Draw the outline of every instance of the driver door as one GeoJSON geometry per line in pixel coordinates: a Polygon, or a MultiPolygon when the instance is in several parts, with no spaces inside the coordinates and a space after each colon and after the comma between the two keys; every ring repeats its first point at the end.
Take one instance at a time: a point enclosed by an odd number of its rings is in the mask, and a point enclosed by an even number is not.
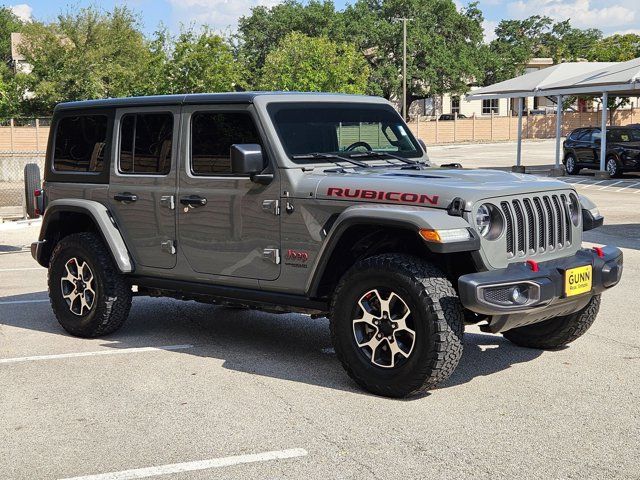
{"type": "Polygon", "coordinates": [[[178,197],[178,244],[192,269],[204,274],[262,280],[274,280],[280,275],[280,221],[278,203],[280,191],[277,169],[270,167],[265,143],[252,109],[249,105],[231,106],[194,106],[183,106],[183,138],[187,139],[185,147],[185,164],[180,173],[178,197]],[[266,162],[265,167],[274,173],[274,178],[268,186],[255,183],[248,177],[231,173],[230,147],[235,144],[261,144],[266,162]]]}

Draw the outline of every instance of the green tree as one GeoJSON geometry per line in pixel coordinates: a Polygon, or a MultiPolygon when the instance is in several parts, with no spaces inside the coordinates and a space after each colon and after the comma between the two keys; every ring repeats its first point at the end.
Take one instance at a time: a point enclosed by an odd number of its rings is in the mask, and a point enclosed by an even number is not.
{"type": "Polygon", "coordinates": [[[32,107],[42,114],[49,114],[57,103],[62,101],[134,95],[145,93],[147,69],[150,56],[146,41],[140,30],[137,17],[127,7],[116,7],[111,11],[106,12],[95,7],[90,7],[59,15],[57,21],[47,25],[35,22],[24,27],[22,52],[33,69],[29,77],[29,89],[33,94],[32,107]]]}
{"type": "Polygon", "coordinates": [[[238,23],[238,32],[236,36],[238,55],[247,66],[250,82],[259,82],[260,72],[270,51],[292,32],[299,32],[311,37],[325,36],[339,42],[345,40],[342,30],[342,14],[336,10],[332,0],[312,0],[303,4],[296,0],[286,0],[282,3],[271,7],[260,6],[253,8],[250,15],[241,17],[238,23]]]}
{"type": "Polygon", "coordinates": [[[400,98],[402,90],[402,59],[403,43],[401,22],[393,20],[399,17],[411,18],[407,26],[407,95],[408,105],[415,100],[447,92],[463,93],[467,90],[469,82],[482,81],[484,77],[483,63],[477,60],[483,49],[482,15],[475,2],[459,11],[452,0],[358,0],[345,10],[345,23],[346,33],[366,55],[372,69],[368,91],[389,98],[400,98]]]}
{"type": "MultiPolygon", "coordinates": [[[[162,54],[166,55],[166,64],[163,68],[165,80],[161,93],[193,93],[231,91],[242,89],[245,85],[245,73],[243,65],[235,60],[233,50],[229,43],[222,37],[213,33],[209,29],[205,28],[198,32],[193,29],[184,30],[172,44],[167,55],[167,47],[162,47],[162,41],[152,45],[152,56],[158,65],[162,65],[162,54]]],[[[162,77],[162,73],[157,77],[162,77]]]]}
{"type": "Polygon", "coordinates": [[[19,18],[7,7],[0,7],[0,56],[5,63],[11,59],[11,41],[10,37],[12,32],[22,32],[23,24],[19,18]]]}
{"type": "Polygon", "coordinates": [[[361,53],[351,44],[334,42],[325,37],[318,37],[314,38],[300,33],[294,32],[285,37],[267,56],[261,72],[260,88],[267,90],[302,91],[318,91],[361,94],[366,91],[369,74],[369,69],[365,60],[361,53]]]}
{"type": "Polygon", "coordinates": [[[489,54],[486,58],[486,71],[485,84],[493,83],[508,79],[524,73],[525,64],[533,57],[551,57],[556,64],[565,61],[574,61],[586,57],[591,45],[603,36],[598,29],[590,29],[582,30],[571,27],[570,21],[554,22],[550,17],[536,15],[522,20],[502,20],[495,30],[496,39],[492,41],[489,47],[489,54]]]}
{"type": "Polygon", "coordinates": [[[601,39],[593,44],[586,57],[591,61],[616,62],[621,62],[640,57],[640,35],[634,34],[617,34],[601,39]]]}

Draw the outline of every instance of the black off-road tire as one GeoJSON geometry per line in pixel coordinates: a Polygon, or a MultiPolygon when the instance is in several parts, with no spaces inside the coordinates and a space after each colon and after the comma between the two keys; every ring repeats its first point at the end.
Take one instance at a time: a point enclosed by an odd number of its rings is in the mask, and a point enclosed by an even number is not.
{"type": "Polygon", "coordinates": [[[600,295],[595,295],[584,308],[570,315],[555,318],[538,323],[517,328],[504,332],[503,336],[515,344],[524,347],[540,349],[556,349],[564,346],[574,341],[585,333],[591,327],[597,316],[600,305],[600,295]]]}
{"type": "Polygon", "coordinates": [[[455,290],[441,270],[417,257],[403,254],[382,254],[359,261],[341,279],[333,297],[330,320],[331,336],[337,356],[350,377],[365,389],[375,394],[391,397],[404,397],[431,389],[448,378],[453,373],[462,355],[464,323],[463,309],[455,290]],[[404,362],[391,368],[383,368],[372,364],[363,354],[354,337],[353,322],[354,309],[362,295],[373,288],[386,287],[401,295],[412,313],[416,335],[413,350],[404,362]]]}
{"type": "Polygon", "coordinates": [[[39,166],[35,163],[27,163],[24,168],[25,201],[26,213],[29,218],[35,218],[39,215],[36,214],[36,200],[34,194],[35,189],[40,188],[41,184],[41,179],[39,166]]]}
{"type": "Polygon", "coordinates": [[[60,240],[54,249],[50,261],[48,276],[48,286],[51,305],[60,325],[70,334],[81,337],[90,338],[107,335],[119,329],[127,319],[131,305],[131,286],[125,277],[119,272],[103,242],[96,234],[87,232],[70,235],[60,240]],[[73,257],[88,264],[95,279],[95,297],[92,308],[82,316],[72,313],[62,293],[61,280],[66,273],[65,265],[73,257]]]}

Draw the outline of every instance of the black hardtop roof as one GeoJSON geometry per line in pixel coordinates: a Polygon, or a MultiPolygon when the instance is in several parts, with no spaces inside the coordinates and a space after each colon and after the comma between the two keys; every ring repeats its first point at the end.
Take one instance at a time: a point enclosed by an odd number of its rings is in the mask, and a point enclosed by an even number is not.
{"type": "Polygon", "coordinates": [[[363,97],[359,95],[312,92],[269,92],[251,91],[249,92],[205,93],[146,96],[89,100],[60,103],[55,107],[55,111],[64,110],[74,110],[100,108],[151,106],[183,105],[194,104],[250,104],[257,96],[273,96],[302,95],[335,97],[336,95],[343,96],[363,97]]]}

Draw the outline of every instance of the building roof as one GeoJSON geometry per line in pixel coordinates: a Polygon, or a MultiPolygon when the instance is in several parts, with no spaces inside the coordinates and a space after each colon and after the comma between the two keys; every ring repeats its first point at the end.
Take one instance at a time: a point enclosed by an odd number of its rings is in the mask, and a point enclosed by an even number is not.
{"type": "Polygon", "coordinates": [[[557,84],[564,80],[586,74],[615,65],[615,63],[605,62],[569,62],[559,64],[522,75],[511,79],[478,89],[467,95],[467,99],[512,98],[544,95],[539,92],[547,89],[550,85],[557,84]]]}
{"type": "Polygon", "coordinates": [[[263,92],[252,91],[248,92],[206,93],[148,96],[87,100],[61,103],[56,106],[56,110],[70,110],[90,108],[107,108],[147,106],[189,105],[198,104],[252,104],[257,97],[279,97],[283,99],[314,99],[325,98],[330,101],[349,100],[376,99],[376,97],[368,97],[360,95],[312,92],[263,92]]]}

